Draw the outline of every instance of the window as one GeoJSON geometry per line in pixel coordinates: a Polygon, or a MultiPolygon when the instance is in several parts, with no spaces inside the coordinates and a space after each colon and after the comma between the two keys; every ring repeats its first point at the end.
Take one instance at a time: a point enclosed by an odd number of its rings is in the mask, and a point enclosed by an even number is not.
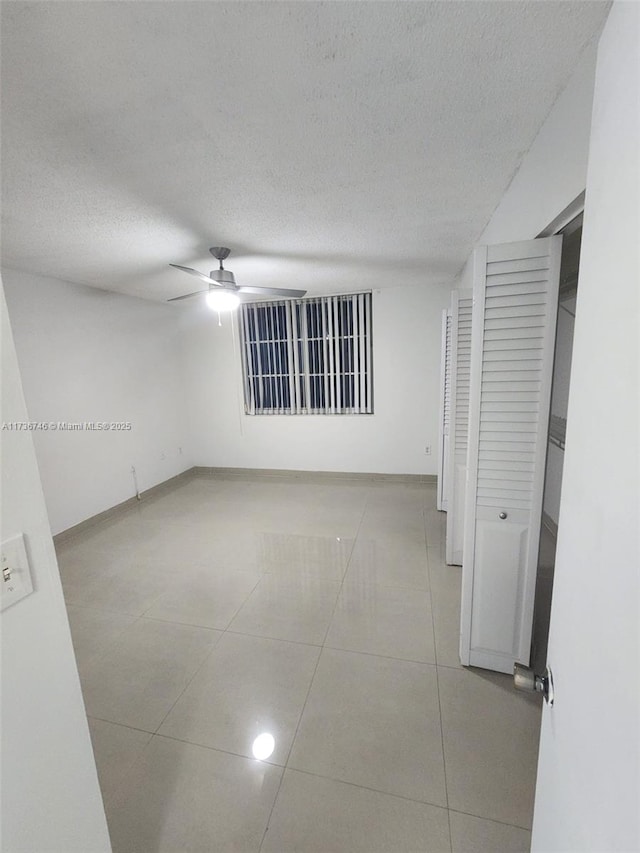
{"type": "Polygon", "coordinates": [[[246,414],[369,414],[373,412],[372,386],[371,293],[272,302],[244,303],[241,308],[241,323],[245,408],[246,414]]]}

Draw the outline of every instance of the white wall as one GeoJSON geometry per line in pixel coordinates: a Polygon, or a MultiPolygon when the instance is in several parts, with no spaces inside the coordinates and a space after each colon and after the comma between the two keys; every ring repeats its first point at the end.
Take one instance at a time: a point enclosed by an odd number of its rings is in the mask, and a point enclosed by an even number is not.
{"type": "Polygon", "coordinates": [[[33,433],[52,530],[55,534],[136,494],[131,468],[135,466],[140,490],[145,490],[189,468],[191,464],[178,335],[178,313],[170,306],[6,269],[3,276],[30,420],[48,422],[132,422],[132,431],[50,431],[33,433]]]}
{"type": "Polygon", "coordinates": [[[374,292],[373,317],[375,414],[371,416],[244,416],[240,366],[234,354],[231,322],[225,318],[221,329],[217,324],[217,316],[204,307],[183,310],[184,373],[189,395],[193,454],[197,465],[323,471],[413,474],[436,474],[441,332],[441,312],[450,302],[450,286],[398,286],[374,292]],[[432,446],[432,455],[425,455],[425,444],[432,446]]]}
{"type": "MultiPolygon", "coordinates": [[[[10,853],[89,853],[111,850],[108,835],[56,561],[31,436],[28,432],[0,430],[2,475],[1,540],[25,533],[35,591],[0,614],[2,641],[2,849],[10,853]]],[[[24,421],[27,416],[3,291],[1,298],[2,330],[2,422],[24,421]]]]}
{"type": "MultiPolygon", "coordinates": [[[[586,49],[567,86],[558,98],[486,227],[477,240],[478,245],[508,242],[535,238],[585,190],[596,54],[596,44],[586,49]]],[[[471,257],[457,281],[456,287],[471,287],[471,257]]]]}
{"type": "Polygon", "coordinates": [[[537,236],[585,189],[597,44],[593,43],[583,54],[568,84],[555,103],[515,176],[478,241],[481,245],[529,239],[537,236]]]}
{"type": "Polygon", "coordinates": [[[640,385],[640,259],[637,246],[640,229],[640,4],[620,2],[613,4],[600,44],[596,77],[568,418],[568,427],[548,654],[556,689],[556,704],[544,708],[532,844],[532,850],[544,853],[595,853],[640,850],[640,657],[639,608],[640,426],[638,392],[640,385]]]}

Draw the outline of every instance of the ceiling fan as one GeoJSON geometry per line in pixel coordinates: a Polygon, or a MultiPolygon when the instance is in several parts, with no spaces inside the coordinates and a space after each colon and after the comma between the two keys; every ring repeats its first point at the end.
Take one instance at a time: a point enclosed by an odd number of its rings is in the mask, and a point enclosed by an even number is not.
{"type": "Polygon", "coordinates": [[[223,261],[230,255],[230,249],[225,247],[213,247],[208,250],[219,262],[219,269],[211,271],[208,276],[194,269],[174,264],[169,266],[179,269],[200,279],[209,285],[208,289],[198,291],[170,299],[168,301],[178,301],[206,294],[207,303],[212,310],[221,311],[236,309],[241,301],[238,294],[245,293],[292,298],[303,297],[307,291],[297,289],[236,285],[234,273],[223,268],[223,261]]]}

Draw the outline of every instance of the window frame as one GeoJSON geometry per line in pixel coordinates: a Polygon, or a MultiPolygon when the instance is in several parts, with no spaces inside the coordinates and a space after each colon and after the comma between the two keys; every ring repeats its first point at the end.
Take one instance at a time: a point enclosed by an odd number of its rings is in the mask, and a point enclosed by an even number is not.
{"type": "Polygon", "coordinates": [[[245,415],[370,415],[374,413],[373,383],[373,296],[370,290],[355,293],[315,296],[302,299],[251,301],[240,305],[238,323],[239,327],[245,415]]]}

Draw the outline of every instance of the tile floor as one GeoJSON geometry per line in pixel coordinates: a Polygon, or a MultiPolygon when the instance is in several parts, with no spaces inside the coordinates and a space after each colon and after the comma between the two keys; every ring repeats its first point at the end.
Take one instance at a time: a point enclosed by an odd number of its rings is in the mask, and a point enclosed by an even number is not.
{"type": "Polygon", "coordinates": [[[443,564],[444,515],[435,511],[435,490],[430,486],[305,478],[226,478],[201,475],[111,520],[92,527],[58,547],[58,557],[99,775],[114,851],[136,853],[200,851],[356,853],[436,851],[506,853],[529,850],[540,712],[537,698],[515,693],[508,677],[460,667],[457,652],[461,569],[443,564]],[[253,757],[258,736],[272,735],[272,751],[264,761],[253,757]]]}

